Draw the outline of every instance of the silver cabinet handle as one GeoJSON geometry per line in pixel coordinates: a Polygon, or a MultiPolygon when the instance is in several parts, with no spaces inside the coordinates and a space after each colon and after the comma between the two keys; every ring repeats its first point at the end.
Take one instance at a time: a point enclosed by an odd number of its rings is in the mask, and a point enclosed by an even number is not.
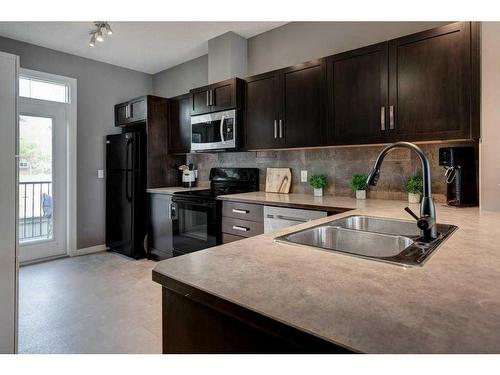
{"type": "Polygon", "coordinates": [[[381,131],[385,131],[386,130],[385,117],[385,106],[382,106],[381,108],[380,117],[380,121],[381,131]]]}
{"type": "Polygon", "coordinates": [[[278,127],[277,120],[274,120],[274,139],[277,139],[278,137],[278,127]]]}
{"type": "Polygon", "coordinates": [[[243,227],[241,226],[234,225],[231,227],[235,230],[242,231],[246,232],[250,230],[250,228],[243,227]]]}
{"type": "Polygon", "coordinates": [[[250,211],[246,210],[236,209],[232,209],[233,214],[234,213],[242,214],[246,214],[250,211]]]}
{"type": "Polygon", "coordinates": [[[127,104],[125,108],[125,118],[128,119],[131,117],[130,114],[130,104],[127,104]]]}
{"type": "Polygon", "coordinates": [[[394,106],[392,105],[390,106],[389,107],[389,128],[390,130],[394,130],[395,129],[394,118],[394,106]]]}
{"type": "Polygon", "coordinates": [[[280,118],[279,123],[279,138],[283,138],[283,122],[280,118]]]}
{"type": "Polygon", "coordinates": [[[210,90],[210,106],[214,106],[215,105],[214,103],[213,90],[210,90]]]}
{"type": "Polygon", "coordinates": [[[207,107],[210,106],[210,90],[207,90],[206,93],[206,105],[207,107]]]}

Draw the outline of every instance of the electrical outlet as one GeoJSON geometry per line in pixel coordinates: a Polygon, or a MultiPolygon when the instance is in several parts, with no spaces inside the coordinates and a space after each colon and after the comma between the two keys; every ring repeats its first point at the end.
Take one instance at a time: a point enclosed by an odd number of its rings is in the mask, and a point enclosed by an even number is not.
{"type": "Polygon", "coordinates": [[[100,169],[98,169],[97,172],[97,178],[99,179],[103,179],[104,177],[104,170],[100,169]]]}
{"type": "Polygon", "coordinates": [[[307,182],[308,175],[308,171],[306,170],[301,170],[301,182],[307,182]]]}

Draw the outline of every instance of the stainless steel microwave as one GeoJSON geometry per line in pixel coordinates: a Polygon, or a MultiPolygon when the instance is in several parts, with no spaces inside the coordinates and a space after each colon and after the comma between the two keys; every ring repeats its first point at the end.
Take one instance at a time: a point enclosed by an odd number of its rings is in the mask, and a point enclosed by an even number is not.
{"type": "Polygon", "coordinates": [[[232,150],[236,149],[238,144],[237,139],[238,135],[237,126],[237,109],[230,110],[195,116],[191,117],[191,152],[223,150],[232,150]]]}

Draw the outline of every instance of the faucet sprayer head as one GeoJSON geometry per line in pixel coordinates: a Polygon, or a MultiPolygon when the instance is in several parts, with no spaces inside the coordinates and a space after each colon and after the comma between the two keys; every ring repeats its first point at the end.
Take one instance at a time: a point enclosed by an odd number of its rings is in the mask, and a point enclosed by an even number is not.
{"type": "Polygon", "coordinates": [[[367,180],[367,184],[372,186],[376,186],[377,183],[380,175],[380,169],[374,168],[373,168],[369,174],[367,180]]]}

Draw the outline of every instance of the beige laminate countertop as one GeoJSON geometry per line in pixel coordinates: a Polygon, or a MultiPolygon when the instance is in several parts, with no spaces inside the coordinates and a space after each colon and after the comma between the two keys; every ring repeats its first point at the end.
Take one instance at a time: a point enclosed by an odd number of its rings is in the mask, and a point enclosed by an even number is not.
{"type": "MultiPolygon", "coordinates": [[[[460,228],[437,249],[423,267],[406,268],[399,266],[311,248],[276,243],[272,240],[277,236],[332,220],[328,217],[299,225],[160,262],[154,271],[334,343],[366,353],[500,353],[500,246],[498,240],[500,232],[500,213],[481,211],[477,208],[450,208],[437,204],[437,222],[456,225],[460,228]]],[[[406,219],[410,217],[403,210],[407,202],[376,200],[357,201],[353,199],[330,197],[316,198],[299,194],[290,194],[287,198],[263,193],[246,193],[232,199],[241,200],[243,195],[249,200],[272,203],[283,201],[302,206],[307,202],[320,203],[332,208],[354,208],[332,218],[357,214],[406,219]]]]}

